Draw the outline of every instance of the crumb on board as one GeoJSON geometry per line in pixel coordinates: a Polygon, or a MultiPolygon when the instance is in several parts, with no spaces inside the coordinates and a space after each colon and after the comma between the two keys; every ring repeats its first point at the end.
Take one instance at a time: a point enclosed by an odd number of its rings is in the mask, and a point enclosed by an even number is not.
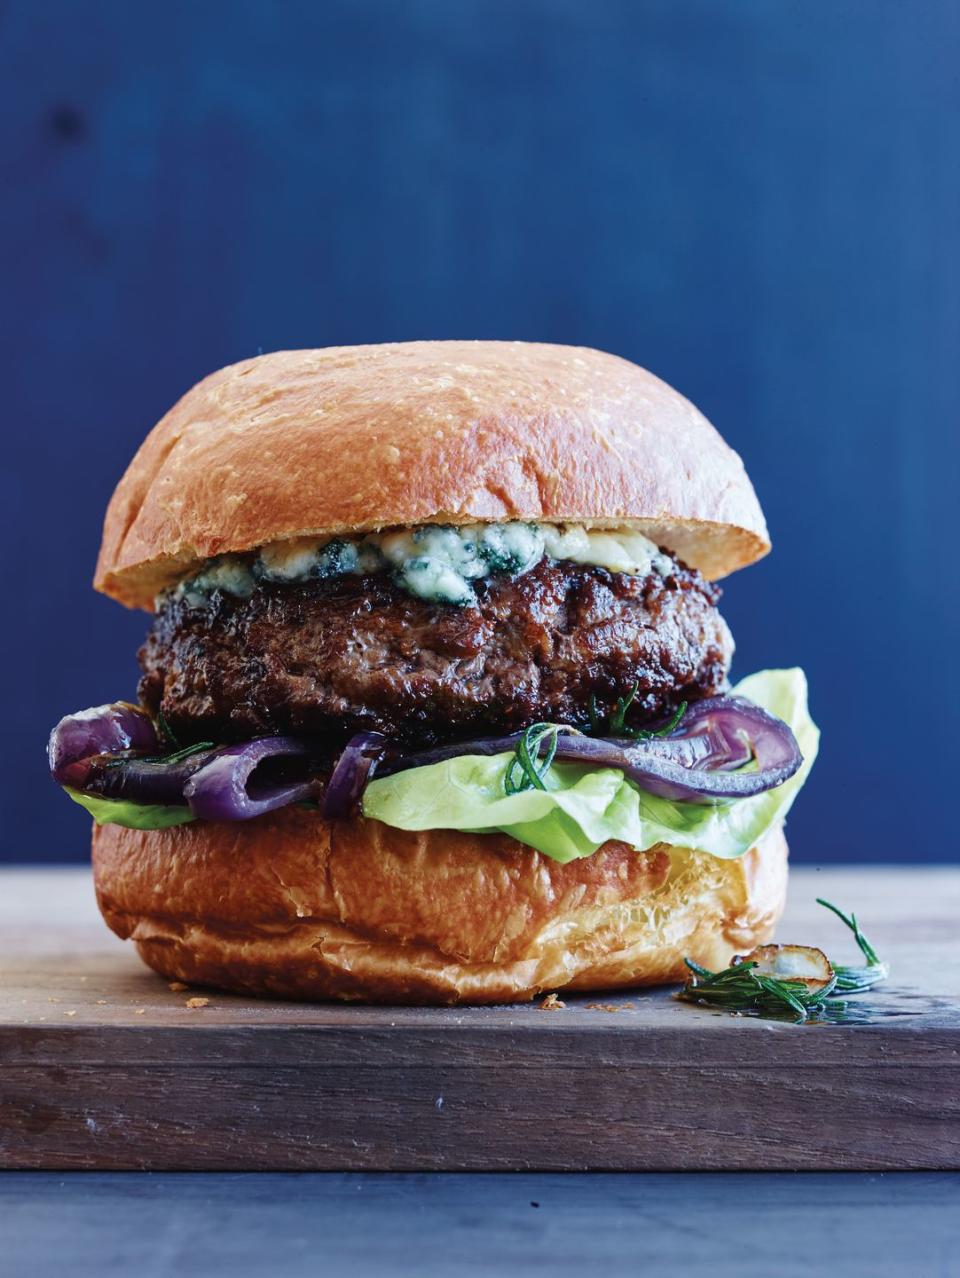
{"type": "Polygon", "coordinates": [[[173,981],[169,983],[168,988],[173,992],[185,992],[190,988],[188,984],[180,981],[173,981]]]}
{"type": "Polygon", "coordinates": [[[623,1009],[618,1005],[610,1003],[590,1003],[585,1005],[585,1010],[593,1010],[608,1013],[615,1013],[623,1009]]]}
{"type": "Polygon", "coordinates": [[[192,1009],[197,1009],[205,1007],[209,1004],[210,999],[206,997],[192,997],[186,1001],[185,1007],[192,1009]]]}
{"type": "Polygon", "coordinates": [[[100,999],[96,1000],[96,1005],[105,1005],[107,1004],[107,1000],[105,999],[100,999]]]}
{"type": "Polygon", "coordinates": [[[565,1009],[566,1005],[558,996],[556,993],[548,993],[540,1005],[540,1009],[549,1011],[565,1009]]]}
{"type": "Polygon", "coordinates": [[[73,1017],[77,1015],[76,1010],[69,1010],[64,1013],[68,1017],[73,1017]]]}
{"type": "Polygon", "coordinates": [[[146,1008],[142,1007],[134,1010],[134,1014],[138,1016],[144,1015],[146,1011],[146,1008]]]}

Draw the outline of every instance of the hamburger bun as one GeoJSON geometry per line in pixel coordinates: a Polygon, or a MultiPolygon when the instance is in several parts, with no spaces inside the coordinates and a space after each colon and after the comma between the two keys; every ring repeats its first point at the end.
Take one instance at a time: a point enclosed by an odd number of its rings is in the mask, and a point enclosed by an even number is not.
{"type": "Polygon", "coordinates": [[[134,458],[109,504],[95,586],[126,605],[152,609],[155,595],[211,557],[302,535],[324,536],[422,524],[524,520],[634,528],[710,578],[720,577],[763,556],[770,547],[764,518],[741,460],[694,406],[658,378],[622,358],[584,348],[516,342],[431,341],[276,353],[249,359],[212,374],[187,393],[155,427],[134,458]]]}
{"type": "Polygon", "coordinates": [[[155,832],[109,825],[94,829],[93,856],[98,903],[109,926],[121,937],[133,939],[143,960],[166,978],[255,994],[314,999],[338,998],[387,1003],[487,1003],[531,999],[543,991],[632,987],[686,979],[685,955],[714,970],[726,966],[732,955],[769,940],[784,905],[788,852],[781,829],[774,830],[738,861],[662,845],[640,853],[621,843],[608,843],[590,857],[562,865],[504,835],[403,832],[363,818],[330,823],[311,810],[290,808],[241,824],[189,824],[155,832]]]}

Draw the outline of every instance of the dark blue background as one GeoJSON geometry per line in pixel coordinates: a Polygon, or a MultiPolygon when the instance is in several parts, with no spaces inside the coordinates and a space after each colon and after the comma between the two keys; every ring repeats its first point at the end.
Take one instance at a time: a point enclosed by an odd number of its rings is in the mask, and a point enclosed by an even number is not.
{"type": "Polygon", "coordinates": [[[960,223],[960,7],[952,0],[363,0],[340,3],[62,3],[22,0],[0,14],[3,189],[2,498],[5,546],[3,856],[12,860],[84,858],[88,821],[47,781],[42,760],[47,727],[65,711],[133,693],[134,653],[147,621],[90,592],[103,506],[140,438],[176,397],[205,372],[261,350],[426,337],[528,338],[605,347],[653,369],[695,400],[745,458],[771,523],[775,554],[728,583],[724,608],[739,643],[735,674],[770,664],[804,664],[824,737],[821,760],[789,823],[796,860],[941,860],[956,857],[957,670],[960,630],[955,554],[960,433],[958,230],[960,223]]]}

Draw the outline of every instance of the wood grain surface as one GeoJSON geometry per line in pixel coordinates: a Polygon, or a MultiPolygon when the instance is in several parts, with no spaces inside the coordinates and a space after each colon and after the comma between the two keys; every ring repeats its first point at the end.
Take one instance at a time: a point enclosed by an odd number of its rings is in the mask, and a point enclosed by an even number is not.
{"type": "Polygon", "coordinates": [[[931,1169],[960,1167],[960,870],[918,869],[795,870],[780,939],[821,945],[841,962],[856,959],[843,927],[813,903],[818,894],[857,910],[868,933],[894,968],[889,985],[851,1002],[857,1017],[851,1023],[798,1025],[732,1016],[680,1004],[666,991],[569,997],[563,1010],[547,1012],[534,1005],[468,1009],[371,1008],[254,1001],[209,990],[170,990],[100,923],[86,871],[0,871],[0,1166],[9,1168],[570,1170],[575,1169],[931,1169]]]}

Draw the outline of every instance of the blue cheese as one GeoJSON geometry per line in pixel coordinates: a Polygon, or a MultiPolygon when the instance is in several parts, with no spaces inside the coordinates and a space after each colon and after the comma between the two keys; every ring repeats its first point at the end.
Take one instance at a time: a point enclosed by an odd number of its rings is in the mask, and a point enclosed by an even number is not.
{"type": "Polygon", "coordinates": [[[175,596],[199,605],[218,589],[247,598],[257,582],[288,583],[346,575],[390,572],[397,583],[412,596],[433,602],[465,606],[477,601],[473,583],[492,574],[522,575],[545,558],[603,567],[614,572],[642,575],[670,573],[673,561],[644,536],[629,529],[599,530],[577,525],[558,525],[513,522],[460,526],[431,525],[356,538],[295,538],[263,546],[251,564],[236,556],[224,556],[207,564],[198,575],[176,587],[175,596]]]}
{"type": "Polygon", "coordinates": [[[296,538],[288,541],[268,544],[260,550],[254,569],[257,576],[273,582],[289,582],[307,579],[318,574],[320,541],[315,538],[296,538]]]}
{"type": "Polygon", "coordinates": [[[253,592],[256,583],[248,565],[236,556],[224,555],[209,561],[197,575],[178,584],[172,593],[175,599],[184,599],[192,606],[203,604],[215,593],[222,592],[247,599],[253,592]]]}
{"type": "Polygon", "coordinates": [[[628,529],[612,530],[588,529],[580,525],[548,526],[544,527],[546,552],[551,558],[604,567],[610,571],[635,575],[648,575],[651,571],[665,575],[671,570],[672,562],[655,544],[641,534],[628,529]]]}
{"type": "Polygon", "coordinates": [[[470,531],[440,526],[428,526],[408,532],[404,531],[388,534],[379,538],[379,548],[385,559],[394,569],[395,580],[411,595],[429,601],[463,606],[474,602],[476,597],[470,582],[486,575],[490,569],[478,553],[475,536],[463,534],[470,531]]]}
{"type": "Polygon", "coordinates": [[[382,557],[375,546],[344,539],[295,538],[285,542],[272,543],[261,549],[253,566],[253,573],[256,578],[278,583],[301,581],[313,578],[324,578],[348,574],[380,571],[382,567],[382,557]]]}
{"type": "Polygon", "coordinates": [[[522,574],[540,562],[545,552],[546,528],[534,524],[520,523],[482,525],[473,531],[478,540],[479,552],[492,572],[504,572],[514,575],[522,574]]]}
{"type": "Polygon", "coordinates": [[[397,573],[397,581],[410,595],[429,601],[464,606],[475,602],[476,596],[472,586],[455,568],[434,557],[424,555],[407,559],[397,573]]]}

